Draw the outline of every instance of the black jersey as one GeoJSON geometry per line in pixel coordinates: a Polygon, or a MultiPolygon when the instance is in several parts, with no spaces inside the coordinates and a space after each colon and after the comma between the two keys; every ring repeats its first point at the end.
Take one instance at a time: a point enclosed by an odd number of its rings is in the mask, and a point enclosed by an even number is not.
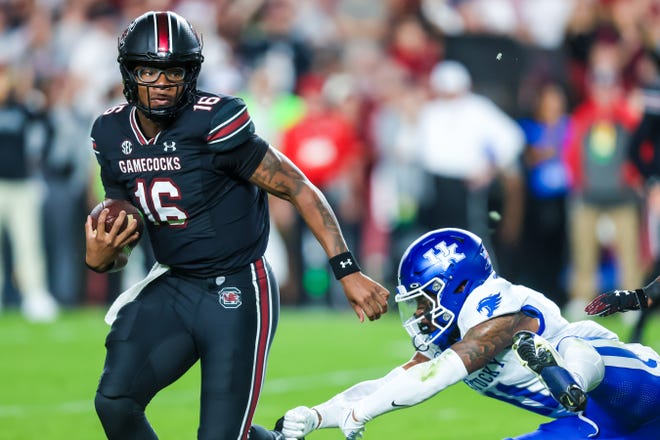
{"type": "Polygon", "coordinates": [[[153,138],[148,140],[139,128],[135,106],[125,104],[110,108],[94,122],[91,134],[94,151],[101,168],[101,175],[107,198],[128,199],[143,211],[156,260],[177,269],[203,277],[233,272],[262,256],[265,251],[269,234],[269,217],[266,193],[248,181],[267,151],[268,144],[254,133],[254,125],[242,100],[236,97],[198,92],[195,104],[188,105],[173,124],[153,138]]]}

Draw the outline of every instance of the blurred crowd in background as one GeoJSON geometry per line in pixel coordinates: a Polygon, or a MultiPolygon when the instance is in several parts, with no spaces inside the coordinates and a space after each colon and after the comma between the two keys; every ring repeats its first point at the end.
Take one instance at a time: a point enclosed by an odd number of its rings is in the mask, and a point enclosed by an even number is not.
{"type": "MultiPolygon", "coordinates": [[[[154,261],[146,240],[142,240],[125,271],[114,274],[96,274],[84,267],[84,221],[89,210],[103,198],[88,131],[95,117],[124,98],[116,56],[117,37],[131,20],[147,10],[174,10],[186,17],[203,37],[205,58],[198,86],[205,91],[241,96],[246,102],[259,134],[290,157],[325,194],[338,216],[349,245],[366,273],[394,291],[398,259],[411,240],[427,230],[448,226],[464,227],[482,236],[501,276],[538,289],[561,305],[569,318],[583,317],[582,308],[597,292],[613,287],[635,289],[657,274],[660,249],[660,191],[654,177],[660,174],[660,86],[660,0],[2,0],[0,6],[0,231],[2,237],[0,283],[4,307],[20,307],[29,320],[53,320],[59,309],[111,302],[126,286],[141,278],[154,261]]],[[[282,304],[348,307],[339,285],[333,280],[325,255],[289,204],[271,200],[273,226],[269,257],[281,281],[282,304]]]]}

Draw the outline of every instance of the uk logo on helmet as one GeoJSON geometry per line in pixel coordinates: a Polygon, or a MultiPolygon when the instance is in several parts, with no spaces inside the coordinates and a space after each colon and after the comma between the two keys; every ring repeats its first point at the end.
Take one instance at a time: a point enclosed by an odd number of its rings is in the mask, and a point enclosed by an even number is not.
{"type": "Polygon", "coordinates": [[[242,293],[238,288],[234,287],[226,287],[218,292],[219,296],[219,302],[224,308],[229,309],[234,309],[240,307],[242,303],[242,293]]]}
{"type": "Polygon", "coordinates": [[[457,244],[453,243],[448,246],[444,240],[430,249],[422,255],[433,264],[440,264],[443,270],[447,270],[451,264],[461,261],[465,258],[465,254],[457,252],[457,244]]]}

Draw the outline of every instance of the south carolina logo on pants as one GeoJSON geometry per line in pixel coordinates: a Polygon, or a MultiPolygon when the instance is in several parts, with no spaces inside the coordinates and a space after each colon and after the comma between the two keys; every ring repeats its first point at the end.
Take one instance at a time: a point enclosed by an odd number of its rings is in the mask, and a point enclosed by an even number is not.
{"type": "Polygon", "coordinates": [[[241,292],[238,288],[232,287],[226,287],[218,292],[219,296],[219,303],[225,308],[229,309],[238,308],[242,304],[241,297],[241,292]]]}

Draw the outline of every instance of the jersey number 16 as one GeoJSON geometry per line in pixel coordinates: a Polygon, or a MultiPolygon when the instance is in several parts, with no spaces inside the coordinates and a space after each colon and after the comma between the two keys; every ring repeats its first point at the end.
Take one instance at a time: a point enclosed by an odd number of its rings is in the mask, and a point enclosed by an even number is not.
{"type": "Polygon", "coordinates": [[[136,181],[137,188],[134,194],[138,201],[144,213],[151,222],[155,224],[161,224],[166,223],[172,226],[186,226],[188,218],[187,213],[173,204],[165,203],[162,199],[177,200],[181,199],[181,195],[179,189],[170,178],[161,178],[152,180],[148,188],[146,183],[142,178],[136,181]]]}

